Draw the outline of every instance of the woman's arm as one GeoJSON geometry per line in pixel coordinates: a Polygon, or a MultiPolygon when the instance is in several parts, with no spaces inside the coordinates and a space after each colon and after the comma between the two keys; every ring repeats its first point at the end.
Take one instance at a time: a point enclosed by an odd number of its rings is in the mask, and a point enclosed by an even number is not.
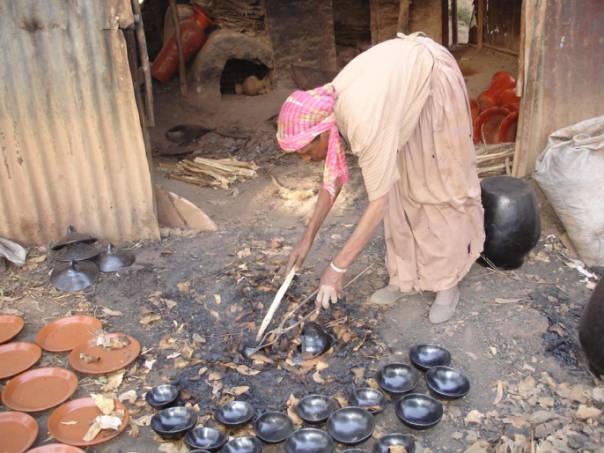
{"type": "Polygon", "coordinates": [[[328,214],[333,206],[342,186],[337,185],[335,196],[332,200],[330,193],[325,188],[321,187],[317,201],[315,205],[313,213],[304,234],[296,246],[293,248],[289,258],[287,268],[288,272],[294,266],[301,267],[313,243],[317,233],[328,214]]]}
{"type": "MultiPolygon", "coordinates": [[[[354,231],[341,250],[332,261],[333,265],[341,270],[348,268],[363,249],[373,234],[375,229],[384,217],[386,205],[386,195],[370,202],[365,210],[354,231]]],[[[330,263],[325,270],[322,276],[316,301],[317,307],[329,308],[330,303],[336,303],[339,296],[342,290],[344,272],[334,269],[330,263]]]]}

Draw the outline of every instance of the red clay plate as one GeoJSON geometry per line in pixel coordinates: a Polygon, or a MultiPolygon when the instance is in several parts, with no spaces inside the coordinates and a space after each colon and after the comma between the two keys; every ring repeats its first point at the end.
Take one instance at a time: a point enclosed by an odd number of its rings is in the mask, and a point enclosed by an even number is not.
{"type": "Polygon", "coordinates": [[[122,423],[117,431],[109,430],[103,430],[93,439],[87,442],[83,440],[86,433],[96,417],[102,415],[92,398],[87,397],[70,401],[62,405],[52,412],[48,420],[48,431],[55,439],[67,444],[81,447],[101,444],[114,438],[124,431],[129,422],[129,415],[127,409],[119,401],[115,400],[115,410],[124,410],[124,415],[122,423]]]}
{"type": "MultiPolygon", "coordinates": [[[[140,343],[133,337],[126,335],[130,342],[128,345],[120,349],[109,349],[102,347],[96,345],[96,338],[89,340],[73,349],[69,355],[69,363],[72,368],[82,373],[89,374],[104,374],[116,371],[126,367],[136,359],[140,353],[141,347],[140,343]],[[87,363],[79,357],[82,353],[98,359],[97,361],[87,363]]],[[[123,336],[123,333],[106,334],[109,338],[123,336]]]]}
{"type": "Polygon", "coordinates": [[[0,346],[0,379],[5,379],[18,374],[30,368],[40,359],[42,352],[41,348],[35,344],[24,342],[12,342],[0,346]]]}
{"type": "Polygon", "coordinates": [[[0,415],[0,452],[5,453],[23,453],[35,442],[39,430],[38,425],[34,418],[26,414],[19,412],[2,412],[0,415]]]}
{"type": "Polygon", "coordinates": [[[27,451],[27,453],[86,453],[82,449],[72,446],[64,444],[59,444],[53,443],[55,444],[49,444],[32,449],[27,451]]]}
{"type": "Polygon", "coordinates": [[[24,327],[24,321],[21,317],[12,315],[0,315],[0,344],[8,341],[15,337],[24,327]]]}
{"type": "Polygon", "coordinates": [[[9,380],[2,391],[2,401],[4,405],[11,409],[25,412],[36,412],[45,410],[54,407],[67,400],[76,391],[78,384],[78,379],[76,375],[68,370],[60,368],[48,367],[50,368],[38,368],[23,373],[9,380]]]}
{"type": "Polygon", "coordinates": [[[64,352],[69,351],[79,344],[86,341],[94,336],[102,327],[101,321],[93,317],[81,315],[75,315],[56,320],[44,326],[38,333],[36,337],[36,343],[43,349],[50,352],[64,352]]]}

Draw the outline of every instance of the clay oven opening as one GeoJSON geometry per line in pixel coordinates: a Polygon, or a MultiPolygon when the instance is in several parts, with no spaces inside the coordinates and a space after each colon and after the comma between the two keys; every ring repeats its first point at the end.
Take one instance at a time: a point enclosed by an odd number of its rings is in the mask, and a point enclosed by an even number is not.
{"type": "Polygon", "coordinates": [[[226,60],[220,81],[220,91],[222,95],[229,94],[245,94],[249,95],[258,94],[263,94],[270,89],[268,84],[261,83],[261,87],[257,86],[259,84],[253,78],[260,82],[264,81],[267,76],[270,78],[269,69],[265,64],[249,60],[234,58],[226,60]]]}

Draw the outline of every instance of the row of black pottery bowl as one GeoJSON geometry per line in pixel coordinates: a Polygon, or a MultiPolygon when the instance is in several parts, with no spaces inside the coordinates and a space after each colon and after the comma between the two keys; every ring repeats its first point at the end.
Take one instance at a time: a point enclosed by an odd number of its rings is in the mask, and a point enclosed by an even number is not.
{"type": "Polygon", "coordinates": [[[155,409],[161,410],[178,404],[180,391],[176,386],[169,384],[162,384],[154,387],[145,394],[145,399],[148,404],[155,409]]]}

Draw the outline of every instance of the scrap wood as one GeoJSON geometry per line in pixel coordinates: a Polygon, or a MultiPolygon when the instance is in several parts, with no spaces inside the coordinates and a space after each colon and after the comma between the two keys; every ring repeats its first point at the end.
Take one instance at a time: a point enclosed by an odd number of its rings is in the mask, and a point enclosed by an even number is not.
{"type": "Polygon", "coordinates": [[[511,175],[512,161],[513,161],[515,144],[513,143],[503,143],[505,144],[487,145],[477,145],[476,148],[477,157],[476,158],[478,174],[479,178],[483,178],[488,176],[505,175],[511,175]]]}
{"type": "Polygon", "coordinates": [[[197,157],[192,160],[182,160],[175,164],[161,163],[160,168],[166,170],[168,177],[197,185],[217,187],[228,189],[230,185],[238,181],[253,178],[257,176],[257,171],[259,167],[253,162],[246,162],[231,158],[215,159],[197,157]]]}

